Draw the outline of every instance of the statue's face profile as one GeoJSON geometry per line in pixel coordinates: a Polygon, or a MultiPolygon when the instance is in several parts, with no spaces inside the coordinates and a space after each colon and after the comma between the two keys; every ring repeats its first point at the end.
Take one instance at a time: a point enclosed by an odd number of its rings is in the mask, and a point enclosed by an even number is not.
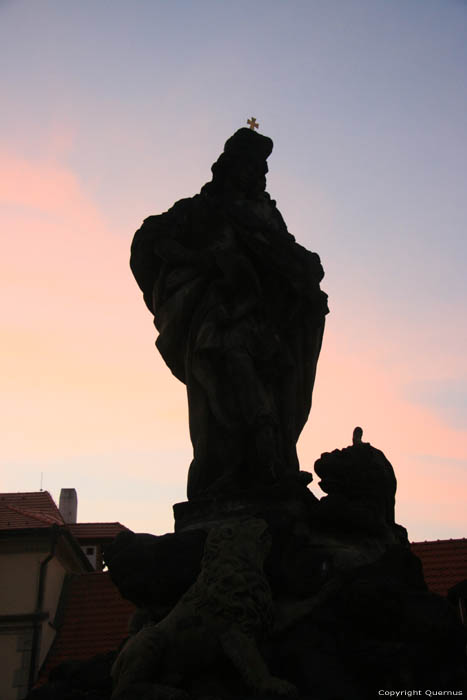
{"type": "Polygon", "coordinates": [[[224,150],[212,167],[213,178],[212,183],[207,184],[207,191],[211,193],[228,193],[232,196],[239,195],[248,198],[254,198],[264,193],[266,186],[266,175],[268,171],[267,159],[272,151],[273,145],[272,140],[267,137],[255,133],[248,129],[243,128],[239,130],[225,143],[224,150]]]}
{"type": "Polygon", "coordinates": [[[259,161],[246,158],[242,158],[235,161],[229,169],[227,177],[228,181],[232,184],[234,189],[250,196],[258,195],[265,191],[266,185],[266,175],[268,168],[266,161],[259,161]]]}

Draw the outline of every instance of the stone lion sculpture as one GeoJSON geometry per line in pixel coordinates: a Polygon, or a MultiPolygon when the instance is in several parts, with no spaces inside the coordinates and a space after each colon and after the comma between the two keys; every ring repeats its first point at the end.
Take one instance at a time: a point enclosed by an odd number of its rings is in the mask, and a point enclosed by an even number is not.
{"type": "Polygon", "coordinates": [[[395,526],[394,508],[397,483],[393,468],[382,451],[375,448],[369,443],[361,442],[361,427],[354,430],[354,445],[322,454],[315,464],[315,471],[321,480],[319,484],[322,490],[329,495],[320,500],[320,514],[327,513],[334,519],[344,522],[348,521],[371,529],[395,526]]]}
{"type": "Polygon", "coordinates": [[[130,638],[120,653],[112,669],[114,688],[112,700],[142,697],[154,700],[181,700],[188,697],[183,688],[192,677],[215,668],[215,663],[225,657],[229,659],[247,686],[256,693],[270,693],[282,696],[293,695],[296,689],[288,682],[271,675],[258,649],[257,642],[273,628],[273,611],[271,591],[263,571],[263,564],[271,543],[265,520],[251,518],[218,526],[212,529],[207,537],[200,573],[196,581],[181,598],[169,614],[157,624],[146,627],[130,638]]]}

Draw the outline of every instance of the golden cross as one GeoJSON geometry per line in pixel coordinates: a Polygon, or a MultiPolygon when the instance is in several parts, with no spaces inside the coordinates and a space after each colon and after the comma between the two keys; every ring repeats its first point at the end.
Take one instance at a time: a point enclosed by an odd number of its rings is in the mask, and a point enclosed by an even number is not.
{"type": "Polygon", "coordinates": [[[258,129],[259,127],[259,123],[256,122],[256,118],[255,117],[251,117],[253,118],[247,120],[247,124],[248,124],[251,130],[258,129]]]}

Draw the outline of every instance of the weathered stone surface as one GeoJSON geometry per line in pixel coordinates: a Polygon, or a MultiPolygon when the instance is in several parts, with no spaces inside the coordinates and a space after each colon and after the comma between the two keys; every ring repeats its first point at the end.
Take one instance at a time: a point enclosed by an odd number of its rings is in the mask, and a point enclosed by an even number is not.
{"type": "Polygon", "coordinates": [[[151,684],[155,693],[162,697],[181,698],[186,696],[177,691],[185,690],[201,674],[212,673],[219,661],[229,660],[246,687],[253,691],[288,696],[295,694],[295,688],[285,681],[271,675],[259,651],[258,645],[273,625],[273,607],[271,590],[263,570],[264,560],[270,548],[270,538],[265,520],[251,519],[234,521],[212,529],[207,538],[200,573],[195,583],[181,598],[170,613],[157,624],[144,627],[128,641],[120,653],[112,670],[114,681],[113,699],[134,697],[140,683],[151,684]]]}
{"type": "Polygon", "coordinates": [[[242,128],[226,142],[224,152],[212,167],[213,179],[193,198],[179,201],[165,214],[149,217],[135,235],[132,247],[131,266],[159,332],[156,345],[173,374],[187,385],[190,431],[194,452],[188,480],[188,499],[228,494],[275,481],[299,470],[296,443],[310,412],[312,391],[327,309],[326,296],[319,285],[324,273],[318,256],[299,245],[288,230],[274,202],[265,191],[266,160],[272,149],[271,139],[242,128]]]}
{"type": "MultiPolygon", "coordinates": [[[[235,659],[250,668],[263,660],[268,673],[294,685],[301,700],[363,699],[375,697],[379,689],[403,690],[409,688],[452,690],[466,689],[465,656],[466,631],[457,617],[455,608],[444,599],[427,591],[419,559],[404,545],[392,545],[374,562],[338,571],[319,572],[320,550],[305,547],[306,557],[299,562],[301,546],[296,523],[277,530],[270,557],[283,555],[289,561],[297,560],[293,574],[300,580],[276,581],[276,591],[267,583],[275,578],[261,568],[268,549],[268,540],[243,533],[235,544],[220,534],[225,527],[239,534],[243,520],[211,530],[201,575],[161,624],[142,628],[128,645],[131,683],[116,697],[128,700],[141,700],[171,698],[246,700],[253,697],[235,659]],[[226,628],[236,630],[239,625],[242,631],[239,637],[233,633],[233,646],[206,646],[199,636],[207,627],[209,639],[220,639],[226,628]],[[256,640],[252,651],[249,641],[256,640]]],[[[110,664],[115,655],[85,663],[65,664],[51,674],[50,684],[30,695],[31,700],[76,700],[110,698],[110,664]]],[[[261,698],[277,697],[265,684],[261,698]]],[[[290,686],[277,684],[276,691],[290,691],[290,686]]]]}
{"type": "Polygon", "coordinates": [[[330,581],[321,591],[319,604],[278,637],[275,652],[283,667],[287,667],[295,683],[309,695],[321,698],[347,697],[358,698],[375,697],[379,689],[461,689],[465,687],[465,650],[466,633],[454,611],[444,599],[426,590],[419,560],[406,547],[394,546],[378,560],[368,565],[352,569],[330,581]]]}

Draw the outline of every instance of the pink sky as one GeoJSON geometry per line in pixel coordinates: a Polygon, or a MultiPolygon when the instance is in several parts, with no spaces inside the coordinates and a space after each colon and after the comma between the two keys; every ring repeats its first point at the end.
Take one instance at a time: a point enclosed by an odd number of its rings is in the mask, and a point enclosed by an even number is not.
{"type": "Polygon", "coordinates": [[[320,453],[348,445],[355,424],[364,427],[364,438],[386,453],[398,477],[397,520],[408,528],[411,540],[466,536],[467,418],[465,247],[467,168],[465,116],[467,101],[463,71],[467,57],[467,15],[459,7],[438,13],[430,2],[418,14],[404,3],[352,0],[337,14],[332,1],[320,10],[293,0],[294,12],[262,0],[249,10],[247,27],[240,7],[203,0],[189,22],[190,8],[181,5],[142,1],[136,13],[118,1],[111,16],[87,0],[63,13],[59,0],[46,0],[34,8],[20,1],[0,6],[0,39],[12,69],[4,78],[5,107],[0,118],[0,223],[3,234],[1,356],[2,368],[2,491],[31,491],[43,484],[57,500],[61,486],[78,488],[80,521],[117,520],[138,531],[164,532],[172,528],[171,505],[185,498],[186,473],[191,458],[184,387],[170,374],[154,348],[155,330],[127,264],[132,234],[147,215],[164,211],[178,198],[195,194],[210,177],[209,169],[229,135],[254,113],[275,144],[267,186],[297,240],[322,256],[330,308],[310,419],[299,444],[302,469],[311,470],[320,453]]]}
{"type": "MultiPolygon", "coordinates": [[[[156,333],[127,267],[129,241],[110,233],[104,216],[82,188],[73,172],[54,160],[33,161],[3,151],[0,178],[3,230],[10,231],[2,260],[2,279],[7,291],[0,359],[6,370],[2,398],[2,421],[7,439],[3,442],[4,489],[33,490],[39,486],[40,472],[44,471],[44,485],[57,497],[60,486],[78,487],[81,520],[118,519],[137,530],[170,529],[170,500],[156,514],[142,510],[137,496],[140,482],[155,498],[160,489],[182,501],[190,456],[184,388],[170,373],[152,347],[156,333]],[[114,481],[132,479],[132,497],[128,503],[114,481]],[[88,484],[98,471],[98,494],[88,484]],[[66,472],[67,461],[75,468],[66,472]]],[[[444,358],[421,358],[399,343],[407,329],[386,317],[383,329],[359,320],[338,324],[330,314],[320,361],[311,417],[300,442],[301,466],[309,471],[321,452],[348,445],[355,423],[364,426],[366,438],[385,452],[398,473],[398,521],[409,527],[412,539],[463,535],[465,472],[461,465],[466,458],[465,430],[453,428],[434,411],[406,400],[402,390],[417,366],[419,377],[448,376],[457,368],[445,365],[444,358]]],[[[330,308],[339,306],[339,299],[332,299],[330,308]]]]}

